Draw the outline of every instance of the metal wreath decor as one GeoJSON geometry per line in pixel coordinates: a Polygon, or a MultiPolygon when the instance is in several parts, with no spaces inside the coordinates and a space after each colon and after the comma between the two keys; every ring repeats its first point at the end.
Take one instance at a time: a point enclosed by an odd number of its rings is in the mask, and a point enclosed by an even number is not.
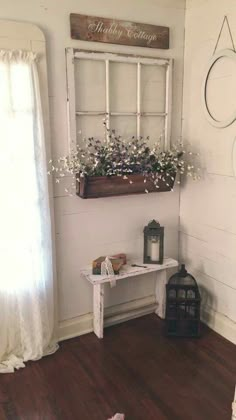
{"type": "Polygon", "coordinates": [[[214,118],[210,110],[207,99],[207,85],[210,73],[211,72],[213,67],[218,61],[219,60],[223,58],[227,58],[232,60],[236,62],[236,52],[230,49],[223,49],[225,50],[220,50],[218,53],[213,55],[208,65],[202,89],[203,106],[207,120],[214,126],[220,128],[224,128],[232,124],[236,119],[236,103],[235,105],[235,109],[233,113],[226,119],[221,121],[214,118]]]}
{"type": "Polygon", "coordinates": [[[236,119],[236,104],[234,110],[228,118],[220,120],[214,118],[208,104],[207,97],[207,86],[209,79],[210,74],[213,68],[218,61],[223,58],[227,58],[232,61],[236,62],[236,51],[232,34],[231,30],[227,16],[224,17],[218,37],[216,43],[213,53],[213,55],[207,67],[202,88],[202,95],[203,105],[206,117],[210,124],[218,128],[224,128],[232,124],[236,119]],[[232,45],[232,49],[223,49],[216,53],[216,51],[222,32],[223,28],[226,23],[228,30],[232,45]]]}

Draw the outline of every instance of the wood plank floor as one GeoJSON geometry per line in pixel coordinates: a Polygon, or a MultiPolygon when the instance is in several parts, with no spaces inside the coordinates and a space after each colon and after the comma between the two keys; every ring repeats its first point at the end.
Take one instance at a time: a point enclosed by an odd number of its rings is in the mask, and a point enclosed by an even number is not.
{"type": "Polygon", "coordinates": [[[106,420],[116,412],[124,412],[127,420],[231,420],[231,407],[236,379],[236,347],[209,329],[204,328],[202,339],[177,339],[165,337],[162,332],[162,322],[153,314],[144,317],[105,329],[105,339],[100,341],[92,333],[61,343],[60,349],[55,355],[47,357],[37,362],[29,362],[26,368],[12,374],[0,375],[0,420],[106,420]]]}

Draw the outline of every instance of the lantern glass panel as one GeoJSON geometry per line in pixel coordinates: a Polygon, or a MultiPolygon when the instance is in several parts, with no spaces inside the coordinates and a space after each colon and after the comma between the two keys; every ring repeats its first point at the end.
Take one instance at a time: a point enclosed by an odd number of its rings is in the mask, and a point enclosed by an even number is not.
{"type": "Polygon", "coordinates": [[[184,289],[179,289],[178,292],[178,298],[183,298],[183,300],[186,296],[186,293],[184,289]]]}
{"type": "Polygon", "coordinates": [[[149,256],[151,262],[158,262],[160,258],[160,236],[158,235],[148,236],[148,243],[147,250],[148,258],[149,256]]]}
{"type": "Polygon", "coordinates": [[[168,296],[171,300],[171,298],[176,298],[176,290],[174,289],[170,289],[168,295],[168,296]]]}
{"type": "Polygon", "coordinates": [[[190,299],[195,299],[195,292],[194,291],[190,289],[190,290],[187,291],[187,298],[190,299]]]}

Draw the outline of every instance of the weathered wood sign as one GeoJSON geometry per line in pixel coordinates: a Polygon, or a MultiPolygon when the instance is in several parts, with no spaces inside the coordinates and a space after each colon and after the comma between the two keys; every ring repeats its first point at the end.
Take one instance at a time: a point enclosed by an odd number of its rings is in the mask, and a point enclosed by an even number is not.
{"type": "Polygon", "coordinates": [[[70,14],[71,36],[74,39],[107,43],[155,48],[164,49],[169,49],[169,28],[167,27],[131,22],[120,20],[96,17],[77,14],[70,14]]]}

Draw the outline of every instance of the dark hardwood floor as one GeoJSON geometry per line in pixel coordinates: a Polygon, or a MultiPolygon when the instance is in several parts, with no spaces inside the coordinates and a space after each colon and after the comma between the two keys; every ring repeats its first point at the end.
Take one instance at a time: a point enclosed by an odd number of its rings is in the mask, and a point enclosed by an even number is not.
{"type": "Polygon", "coordinates": [[[106,329],[104,340],[99,341],[93,333],[61,343],[60,349],[56,354],[35,362],[28,363],[26,368],[12,374],[0,374],[0,420],[106,420],[116,412],[124,412],[127,420],[231,420],[231,407],[236,379],[236,347],[209,329],[204,328],[202,339],[178,339],[165,337],[162,332],[162,322],[153,314],[106,329]]]}

